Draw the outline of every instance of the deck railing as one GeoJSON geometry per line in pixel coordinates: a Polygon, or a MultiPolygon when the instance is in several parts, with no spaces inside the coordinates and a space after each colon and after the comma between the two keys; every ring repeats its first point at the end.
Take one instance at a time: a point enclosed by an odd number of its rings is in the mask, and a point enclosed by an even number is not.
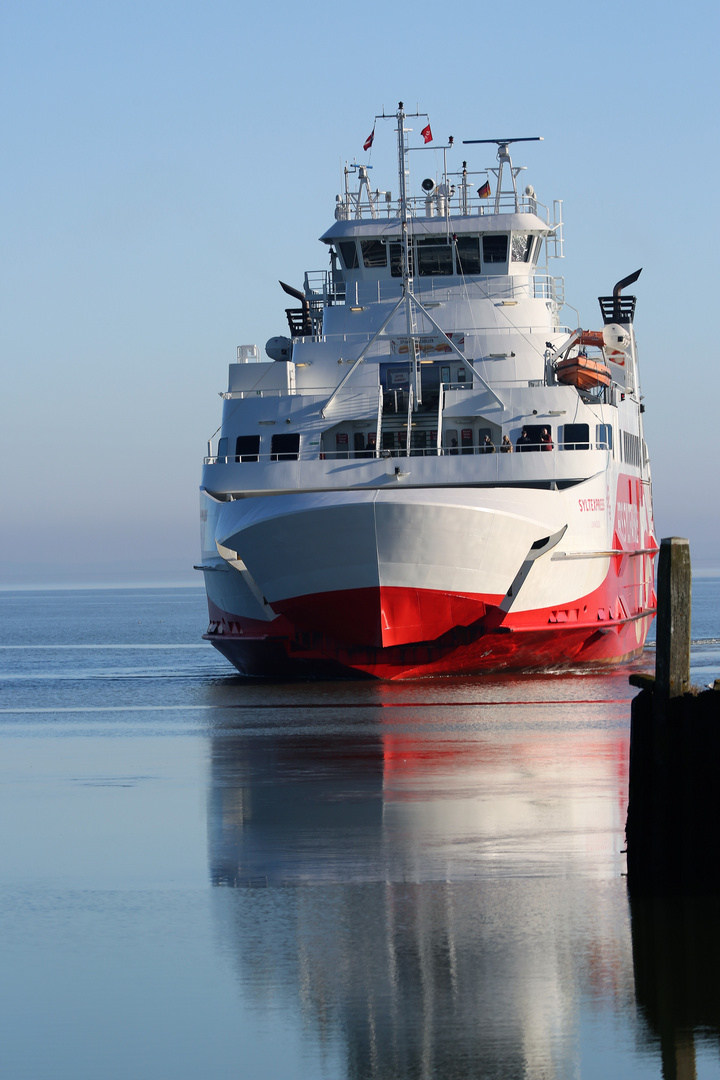
{"type": "MultiPolygon", "coordinates": [[[[311,307],[318,310],[326,305],[343,303],[360,304],[397,300],[401,292],[402,280],[398,278],[346,282],[338,279],[337,272],[326,270],[305,272],[305,292],[311,307]]],[[[564,303],[564,283],[563,278],[543,273],[536,273],[529,277],[475,275],[465,284],[473,298],[496,300],[542,299],[554,301],[560,308],[564,303]]],[[[414,294],[419,301],[446,302],[457,297],[457,290],[463,285],[463,279],[452,276],[423,276],[414,277],[414,294]]]]}
{"type": "MultiPolygon", "coordinates": [[[[439,213],[435,210],[431,216],[427,214],[427,196],[409,196],[406,201],[411,218],[427,220],[429,216],[436,220],[469,216],[495,216],[495,198],[481,199],[469,191],[465,194],[466,205],[463,206],[462,188],[458,184],[454,195],[446,201],[447,215],[439,213]]],[[[340,202],[336,211],[336,219],[343,220],[375,219],[385,221],[389,219],[400,219],[400,209],[398,200],[387,202],[375,202],[373,207],[365,203],[358,206],[354,202],[349,206],[340,202]]],[[[522,196],[516,199],[513,193],[503,193],[500,198],[498,212],[502,214],[527,213],[536,215],[547,224],[551,224],[551,210],[534,198],[522,196]]]]}
{"type": "Polygon", "coordinates": [[[202,460],[205,465],[217,465],[265,463],[278,461],[359,460],[413,457],[460,456],[472,455],[491,456],[495,454],[530,452],[554,453],[559,452],[576,452],[584,450],[611,450],[606,442],[591,442],[584,443],[559,443],[548,447],[543,443],[528,444],[521,449],[514,445],[504,451],[501,444],[493,444],[493,449],[489,449],[485,444],[462,445],[457,447],[411,447],[409,455],[405,447],[386,449],[368,448],[363,450],[331,451],[320,449],[302,449],[296,453],[279,452],[247,455],[207,456],[202,460]]]}

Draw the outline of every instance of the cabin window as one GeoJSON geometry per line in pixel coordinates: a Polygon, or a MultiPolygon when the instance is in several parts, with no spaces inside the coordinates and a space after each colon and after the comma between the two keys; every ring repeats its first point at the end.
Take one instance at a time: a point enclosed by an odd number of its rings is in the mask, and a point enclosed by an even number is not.
{"type": "Polygon", "coordinates": [[[529,262],[534,238],[530,235],[521,233],[512,235],[511,256],[511,261],[516,262],[529,262]]]}
{"type": "Polygon", "coordinates": [[[218,440],[217,455],[217,459],[223,459],[227,458],[228,450],[228,438],[223,437],[218,440]]]}
{"type": "Polygon", "coordinates": [[[284,460],[297,460],[299,452],[299,443],[300,437],[299,433],[284,433],[282,434],[273,434],[271,441],[271,453],[273,461],[284,460]]]}
{"type": "Polygon", "coordinates": [[[507,261],[508,238],[507,235],[485,235],[483,238],[483,260],[485,264],[502,263],[507,261]]]}
{"type": "Polygon", "coordinates": [[[585,450],[589,449],[589,424],[565,424],[563,434],[563,449],[568,450],[585,450]]]}
{"type": "Polygon", "coordinates": [[[385,244],[379,240],[361,240],[362,257],[365,268],[387,267],[387,252],[385,244]]]}
{"type": "Polygon", "coordinates": [[[420,276],[437,276],[452,275],[453,271],[452,249],[449,244],[435,237],[422,239],[417,241],[418,272],[420,276]]]}
{"type": "Polygon", "coordinates": [[[359,267],[357,248],[354,241],[343,241],[338,244],[344,265],[346,269],[354,269],[359,267]]]}
{"type": "Polygon", "coordinates": [[[481,274],[480,251],[479,237],[458,237],[456,244],[456,259],[457,273],[461,275],[477,274],[481,274]]]}
{"type": "Polygon", "coordinates": [[[260,435],[237,436],[235,452],[236,456],[236,461],[245,462],[257,461],[259,456],[260,442],[260,435]]]}
{"type": "MultiPolygon", "coordinates": [[[[402,243],[392,243],[389,245],[390,251],[390,258],[391,276],[396,277],[402,277],[403,273],[403,266],[402,243]]],[[[410,274],[414,276],[414,263],[412,247],[411,246],[409,252],[410,260],[410,274]]]]}
{"type": "Polygon", "coordinates": [[[612,438],[612,425],[598,424],[596,427],[596,444],[598,449],[611,450],[613,445],[612,438]]]}

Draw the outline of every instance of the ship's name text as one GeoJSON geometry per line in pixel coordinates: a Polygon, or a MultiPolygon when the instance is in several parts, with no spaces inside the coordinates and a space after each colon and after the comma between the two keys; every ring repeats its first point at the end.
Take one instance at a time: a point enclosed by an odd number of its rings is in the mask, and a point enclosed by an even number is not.
{"type": "Polygon", "coordinates": [[[605,511],[605,498],[596,498],[594,499],[578,499],[579,508],[581,512],[589,512],[605,511]]]}

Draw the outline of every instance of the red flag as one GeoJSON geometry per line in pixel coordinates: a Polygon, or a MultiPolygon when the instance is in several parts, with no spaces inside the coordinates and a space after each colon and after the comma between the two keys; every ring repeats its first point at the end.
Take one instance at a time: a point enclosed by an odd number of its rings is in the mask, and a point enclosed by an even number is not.
{"type": "Polygon", "coordinates": [[[375,127],[372,131],[368,137],[363,145],[363,150],[368,151],[371,147],[373,143],[375,131],[375,127]]]}
{"type": "Polygon", "coordinates": [[[422,129],[421,134],[426,144],[433,140],[430,124],[428,123],[425,128],[422,129]]]}
{"type": "Polygon", "coordinates": [[[491,190],[489,181],[486,181],[478,190],[478,196],[482,199],[489,198],[491,194],[491,190]]]}

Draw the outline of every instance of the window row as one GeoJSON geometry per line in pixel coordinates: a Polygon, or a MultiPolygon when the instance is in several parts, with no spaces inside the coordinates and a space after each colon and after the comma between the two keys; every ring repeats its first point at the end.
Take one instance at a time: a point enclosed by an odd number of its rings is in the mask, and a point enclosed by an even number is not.
{"type": "MultiPolygon", "coordinates": [[[[230,440],[226,437],[219,438],[217,454],[218,459],[234,458],[234,462],[257,462],[260,458],[260,435],[246,435],[235,438],[234,455],[230,450],[230,440]]],[[[552,449],[552,428],[542,424],[528,424],[523,429],[524,436],[517,443],[517,450],[552,449]]],[[[271,437],[271,460],[298,460],[300,445],[300,433],[275,433],[271,437]]],[[[560,448],[564,450],[591,450],[589,424],[565,424],[561,429],[560,448]]],[[[372,432],[366,435],[360,432],[353,432],[352,456],[374,456],[376,448],[376,433],[372,432]]],[[[413,450],[423,451],[436,447],[437,431],[412,431],[411,446],[413,450]]],[[[383,431],[382,436],[382,449],[391,451],[406,449],[407,432],[383,431]]],[[[598,423],[595,433],[595,448],[613,450],[612,426],[598,423]]],[[[460,453],[476,453],[475,433],[469,428],[461,431],[460,453]]],[[[348,433],[335,434],[335,454],[342,456],[351,456],[348,433]]],[[[457,431],[446,431],[445,445],[452,453],[457,453],[457,431]]],[[[484,445],[485,435],[492,445],[491,429],[481,429],[477,437],[481,453],[492,448],[484,445]]],[[[637,437],[623,431],[626,455],[639,441],[637,437]]],[[[625,455],[626,462],[632,460],[625,455]]]]}
{"type": "MultiPolygon", "coordinates": [[[[428,276],[473,275],[482,273],[484,265],[492,271],[508,261],[508,248],[511,261],[516,263],[533,261],[542,239],[521,232],[510,237],[506,234],[492,234],[481,236],[461,236],[452,241],[440,236],[417,238],[409,251],[411,275],[428,276]]],[[[360,265],[367,269],[390,268],[391,276],[402,277],[402,243],[377,239],[359,241],[349,240],[339,242],[338,246],[345,270],[359,269],[360,265]]]]}
{"type": "MultiPolygon", "coordinates": [[[[299,452],[300,433],[278,433],[271,436],[271,460],[297,460],[299,452]]],[[[235,442],[235,452],[234,457],[236,462],[255,462],[259,460],[260,448],[260,436],[256,435],[238,436],[235,442]]],[[[229,439],[224,437],[219,439],[217,455],[218,459],[229,458],[229,439]]]]}

